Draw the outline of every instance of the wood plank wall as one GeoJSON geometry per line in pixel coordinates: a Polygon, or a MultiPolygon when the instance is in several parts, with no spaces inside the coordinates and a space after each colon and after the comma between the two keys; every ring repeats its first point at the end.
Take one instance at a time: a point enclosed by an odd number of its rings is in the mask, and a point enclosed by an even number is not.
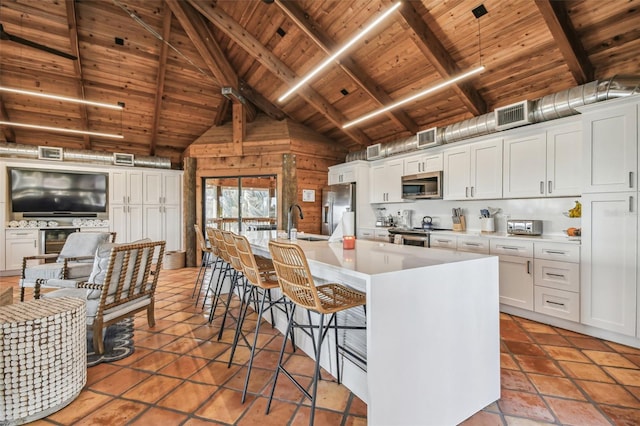
{"type": "Polygon", "coordinates": [[[243,156],[234,155],[233,148],[231,123],[211,128],[185,150],[184,156],[197,158],[197,165],[195,185],[196,215],[198,223],[202,223],[202,178],[233,176],[277,175],[278,183],[277,193],[279,206],[278,229],[286,228],[286,212],[290,204],[297,203],[303,208],[304,220],[298,222],[299,231],[314,233],[321,233],[321,188],[327,185],[328,166],[343,163],[348,150],[302,125],[287,120],[275,121],[261,114],[251,123],[247,124],[246,139],[243,143],[243,156]],[[302,189],[315,190],[315,202],[302,202],[302,189]],[[295,173],[285,173],[286,160],[291,160],[295,173]]]}

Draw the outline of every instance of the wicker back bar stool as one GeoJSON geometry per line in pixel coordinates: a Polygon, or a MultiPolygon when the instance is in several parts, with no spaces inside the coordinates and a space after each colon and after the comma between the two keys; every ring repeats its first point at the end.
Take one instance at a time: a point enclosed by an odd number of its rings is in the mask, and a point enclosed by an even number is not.
{"type": "Polygon", "coordinates": [[[314,420],[318,382],[320,378],[320,359],[323,342],[329,329],[333,327],[336,347],[336,367],[338,384],[340,381],[338,329],[343,328],[353,329],[357,327],[339,327],[337,321],[336,314],[345,310],[361,306],[366,310],[366,294],[344,285],[336,283],[328,283],[320,285],[316,285],[310,271],[306,257],[301,247],[295,244],[270,241],[269,248],[278,279],[280,288],[284,295],[293,302],[292,310],[280,353],[266,412],[269,413],[279,373],[285,374],[294,384],[311,402],[310,426],[314,420]],[[294,327],[307,331],[314,343],[315,355],[315,369],[312,378],[312,389],[311,394],[286,370],[282,362],[288,336],[294,327]],[[297,306],[319,314],[319,320],[317,325],[311,324],[306,325],[298,324],[293,317],[297,306]],[[325,315],[330,316],[325,325],[325,315]],[[313,332],[317,328],[317,336],[313,332]]]}
{"type": "Polygon", "coordinates": [[[207,228],[207,233],[211,242],[216,248],[220,262],[220,266],[216,279],[215,286],[213,283],[215,274],[211,274],[203,302],[202,307],[203,309],[210,293],[212,294],[211,299],[211,308],[209,316],[209,322],[213,321],[214,314],[218,304],[222,288],[224,284],[224,280],[228,277],[232,278],[231,266],[229,262],[229,257],[221,230],[217,228],[207,228]]]}
{"type": "Polygon", "coordinates": [[[203,234],[198,225],[199,224],[194,224],[194,228],[198,244],[202,253],[202,258],[198,274],[194,286],[192,297],[196,296],[197,293],[195,304],[197,306],[200,295],[206,275],[207,269],[212,268],[211,274],[213,274],[218,263],[215,247],[211,241],[207,244],[203,234]]]}
{"type": "MultiPolygon", "coordinates": [[[[238,235],[234,235],[238,256],[242,264],[244,277],[247,284],[241,311],[241,316],[237,325],[228,366],[231,365],[238,342],[241,336],[247,341],[242,332],[242,326],[247,315],[247,311],[252,302],[259,303],[253,342],[252,344],[246,343],[250,348],[250,355],[241,402],[245,402],[247,392],[261,324],[264,313],[268,310],[271,315],[271,327],[275,327],[275,318],[273,314],[273,308],[280,308],[289,319],[289,307],[291,303],[283,294],[276,300],[272,300],[271,290],[279,287],[278,281],[273,264],[271,260],[255,256],[246,237],[238,235]]],[[[293,333],[291,333],[292,342],[295,350],[295,342],[293,333]]]]}

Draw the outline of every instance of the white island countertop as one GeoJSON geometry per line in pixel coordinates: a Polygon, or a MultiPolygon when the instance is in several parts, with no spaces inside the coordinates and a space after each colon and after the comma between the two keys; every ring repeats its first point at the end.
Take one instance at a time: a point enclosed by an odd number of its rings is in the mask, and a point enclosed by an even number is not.
{"type": "MultiPolygon", "coordinates": [[[[343,250],[341,242],[294,240],[304,250],[313,276],[318,282],[337,281],[367,293],[366,331],[350,330],[341,337],[346,342],[364,345],[366,367],[359,366],[346,356],[341,358],[342,383],[367,403],[369,425],[455,425],[500,398],[499,308],[498,295],[498,257],[356,239],[355,250],[343,250]]],[[[268,241],[277,237],[274,231],[251,231],[246,233],[255,253],[269,255],[268,241]]],[[[323,368],[335,375],[335,343],[328,333],[329,343],[321,358],[323,368]]],[[[296,343],[308,354],[314,354],[310,340],[296,334],[296,343]]],[[[276,318],[279,330],[286,324],[285,318],[276,318]]],[[[363,310],[351,309],[364,322],[363,310]]],[[[307,238],[320,236],[304,234],[307,238]]],[[[299,320],[306,322],[304,314],[299,320]]]]}

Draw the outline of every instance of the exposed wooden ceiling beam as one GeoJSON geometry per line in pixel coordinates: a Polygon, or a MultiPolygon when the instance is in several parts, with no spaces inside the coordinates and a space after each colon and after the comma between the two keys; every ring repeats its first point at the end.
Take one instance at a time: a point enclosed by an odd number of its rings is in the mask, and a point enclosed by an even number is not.
{"type": "MultiPolygon", "coordinates": [[[[275,2],[296,24],[305,34],[313,40],[316,45],[329,55],[333,54],[339,47],[336,43],[320,30],[320,25],[316,22],[298,6],[298,4],[290,0],[276,0],[275,2]]],[[[392,103],[395,101],[372,80],[369,76],[350,56],[347,55],[335,61],[338,65],[352,80],[380,106],[384,106],[392,103]]],[[[402,110],[394,110],[385,112],[388,117],[400,126],[405,128],[412,133],[416,133],[419,129],[416,123],[402,110]]]]}
{"type": "MultiPolygon", "coordinates": [[[[1,126],[4,137],[7,142],[13,143],[17,142],[16,141],[15,133],[12,127],[6,126],[1,126]]],[[[3,100],[0,95],[0,118],[4,121],[10,122],[10,119],[7,111],[3,100]]]]}
{"type": "Polygon", "coordinates": [[[541,0],[536,0],[535,3],[538,8],[561,52],[566,61],[570,71],[574,79],[578,85],[584,84],[594,79],[594,68],[575,30],[566,10],[565,4],[559,1],[541,0]]]}
{"type": "Polygon", "coordinates": [[[274,105],[267,99],[255,90],[244,80],[240,79],[239,82],[239,93],[244,97],[250,101],[270,117],[279,121],[289,116],[279,108],[274,105]]]}
{"type": "MultiPolygon", "coordinates": [[[[76,80],[77,93],[77,97],[85,101],[84,81],[82,71],[81,60],[79,52],[79,46],[77,26],[77,16],[75,4],[75,0],[65,0],[67,19],[69,31],[71,54],[77,58],[76,60],[72,61],[76,80]]],[[[78,104],[82,129],[85,130],[89,130],[89,125],[87,109],[86,105],[82,104],[78,104]]],[[[83,137],[85,149],[91,149],[91,141],[89,135],[84,135],[83,137]]]]}
{"type": "MultiPolygon", "coordinates": [[[[411,30],[411,36],[419,49],[435,68],[442,78],[447,79],[456,76],[462,72],[456,63],[448,53],[440,41],[429,27],[424,21],[411,2],[406,2],[398,9],[411,30]]],[[[450,87],[459,97],[469,111],[475,116],[486,113],[487,107],[484,100],[471,84],[463,82],[459,82],[450,86],[450,87]]]]}
{"type": "MultiPolygon", "coordinates": [[[[188,0],[193,6],[218,28],[222,31],[251,56],[284,82],[290,85],[296,84],[298,76],[290,69],[275,55],[250,34],[220,8],[208,1],[196,0],[188,0]]],[[[358,144],[364,146],[368,146],[371,142],[361,130],[352,128],[343,129],[342,125],[348,121],[335,107],[309,86],[305,86],[299,90],[298,94],[317,110],[321,114],[358,144]]]]}
{"type": "Polygon", "coordinates": [[[164,8],[163,24],[161,45],[157,71],[154,109],[153,124],[151,130],[151,140],[150,144],[149,155],[154,156],[156,151],[158,133],[158,129],[160,121],[162,103],[164,92],[166,69],[166,65],[168,54],[168,44],[164,41],[168,41],[170,36],[171,31],[172,11],[168,8],[164,8]]]}

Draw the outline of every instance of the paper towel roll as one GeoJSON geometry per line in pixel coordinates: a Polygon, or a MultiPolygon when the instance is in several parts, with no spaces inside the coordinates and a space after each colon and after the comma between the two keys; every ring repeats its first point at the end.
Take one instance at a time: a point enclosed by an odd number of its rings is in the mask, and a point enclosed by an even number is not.
{"type": "Polygon", "coordinates": [[[343,212],[342,220],[343,236],[355,236],[355,213],[349,211],[344,213],[343,212]]]}

